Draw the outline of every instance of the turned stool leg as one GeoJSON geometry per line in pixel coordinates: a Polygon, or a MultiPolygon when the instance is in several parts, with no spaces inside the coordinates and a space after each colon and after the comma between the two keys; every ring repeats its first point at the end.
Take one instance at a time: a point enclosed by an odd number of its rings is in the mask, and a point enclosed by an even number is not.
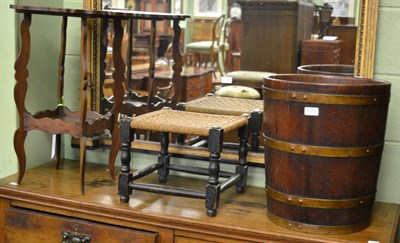
{"type": "Polygon", "coordinates": [[[131,118],[123,118],[120,122],[120,131],[121,153],[121,166],[119,175],[118,188],[118,192],[120,197],[120,201],[125,203],[129,202],[129,197],[133,190],[129,187],[129,184],[132,180],[132,174],[130,170],[130,166],[131,156],[130,152],[131,148],[131,144],[134,139],[134,131],[130,128],[131,118]]]}
{"type": "Polygon", "coordinates": [[[251,113],[248,126],[251,133],[251,151],[254,152],[258,152],[259,148],[260,130],[261,125],[262,123],[263,113],[259,110],[255,110],[251,112],[251,113]]]}
{"type": "Polygon", "coordinates": [[[245,192],[245,188],[247,184],[247,170],[248,172],[247,163],[248,143],[248,127],[246,126],[242,126],[244,127],[239,128],[238,133],[239,139],[240,137],[239,150],[239,157],[238,164],[236,167],[236,174],[240,174],[241,175],[241,179],[236,183],[236,191],[239,193],[243,193],[245,192]]]}
{"type": "Polygon", "coordinates": [[[167,181],[167,177],[169,174],[170,155],[168,151],[169,141],[169,133],[165,132],[162,132],[161,135],[161,148],[160,153],[158,157],[158,163],[160,163],[164,165],[158,169],[159,181],[159,182],[164,183],[167,181]]]}
{"type": "Polygon", "coordinates": [[[217,213],[217,209],[219,201],[220,193],[219,175],[220,169],[220,164],[219,166],[220,158],[220,153],[222,152],[223,142],[223,129],[219,127],[214,127],[209,130],[208,145],[208,150],[210,153],[209,160],[210,158],[209,171],[209,179],[208,184],[206,187],[206,200],[207,216],[215,216],[217,213]]]}

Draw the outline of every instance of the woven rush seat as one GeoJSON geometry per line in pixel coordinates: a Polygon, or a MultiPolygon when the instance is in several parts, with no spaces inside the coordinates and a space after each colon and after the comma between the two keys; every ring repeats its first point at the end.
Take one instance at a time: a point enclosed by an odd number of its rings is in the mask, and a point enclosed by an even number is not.
{"type": "Polygon", "coordinates": [[[144,114],[133,118],[122,118],[120,124],[121,133],[120,137],[121,143],[121,167],[118,184],[118,189],[121,202],[128,202],[133,190],[139,190],[192,198],[205,199],[205,204],[208,216],[216,216],[219,202],[220,194],[229,188],[235,185],[237,193],[244,193],[247,182],[247,157],[248,115],[238,116],[209,114],[176,110],[168,108],[144,114]],[[170,160],[171,156],[168,150],[170,133],[204,136],[208,137],[209,167],[205,168],[176,164],[172,164],[170,160]],[[151,131],[161,132],[161,147],[157,162],[137,171],[132,173],[130,169],[131,159],[131,145],[134,139],[135,129],[151,131]],[[136,182],[136,180],[153,172],[157,171],[160,183],[166,183],[168,174],[172,170],[187,173],[208,176],[208,184],[206,185],[205,192],[186,188],[169,186],[157,184],[145,184],[136,182]],[[237,129],[239,138],[238,160],[233,172],[220,171],[220,155],[223,149],[223,144],[224,134],[232,131],[237,129]],[[220,177],[225,179],[220,182],[220,177]]]}
{"type": "Polygon", "coordinates": [[[185,111],[202,113],[223,115],[240,116],[244,114],[250,115],[248,129],[251,135],[251,151],[257,152],[259,148],[259,141],[263,115],[263,100],[259,100],[245,99],[226,97],[211,95],[207,95],[207,96],[183,103],[178,104],[177,109],[185,110],[185,111]]]}
{"type": "Polygon", "coordinates": [[[245,113],[249,114],[255,110],[263,111],[263,100],[254,100],[235,98],[216,96],[206,96],[185,103],[185,111],[196,112],[214,114],[239,116],[245,113]]]}
{"type": "Polygon", "coordinates": [[[187,134],[203,136],[209,136],[209,130],[213,127],[219,127],[223,129],[225,133],[239,128],[247,124],[248,118],[244,117],[223,115],[224,116],[209,114],[201,114],[194,112],[190,112],[168,109],[162,109],[158,111],[148,113],[135,117],[131,123],[131,128],[151,131],[183,134],[187,134]]]}

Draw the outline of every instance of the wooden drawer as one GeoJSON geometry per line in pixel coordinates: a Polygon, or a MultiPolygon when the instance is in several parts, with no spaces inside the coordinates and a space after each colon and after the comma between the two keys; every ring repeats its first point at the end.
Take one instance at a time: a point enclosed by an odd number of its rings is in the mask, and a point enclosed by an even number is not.
{"type": "MultiPolygon", "coordinates": [[[[15,208],[8,208],[5,213],[5,227],[4,238],[6,243],[31,242],[40,242],[44,243],[49,242],[62,242],[63,234],[71,236],[76,235],[82,237],[86,236],[90,237],[90,241],[84,241],[93,243],[100,242],[114,243],[127,242],[157,242],[158,238],[158,233],[134,230],[104,224],[96,223],[89,221],[70,218],[53,215],[27,210],[15,208]]],[[[65,241],[69,242],[73,241],[65,241]]]]}
{"type": "Polygon", "coordinates": [[[188,77],[186,81],[186,85],[184,97],[183,96],[184,101],[188,101],[199,98],[204,96],[212,91],[212,74],[210,71],[209,73],[199,76],[194,76],[188,77]]]}
{"type": "Polygon", "coordinates": [[[185,97],[185,101],[190,101],[204,96],[208,93],[204,90],[204,87],[200,87],[192,89],[186,91],[185,97]]]}
{"type": "Polygon", "coordinates": [[[203,76],[199,76],[195,77],[189,77],[187,80],[187,86],[189,89],[195,87],[201,87],[205,86],[205,81],[203,76]]]}
{"type": "Polygon", "coordinates": [[[319,40],[306,40],[302,42],[301,59],[301,65],[316,64],[336,64],[340,63],[341,49],[339,44],[343,41],[337,40],[333,41],[319,40]]]}
{"type": "Polygon", "coordinates": [[[202,240],[189,238],[183,237],[176,236],[178,237],[175,237],[174,243],[214,243],[214,241],[206,241],[202,240]]]}
{"type": "Polygon", "coordinates": [[[223,237],[207,235],[201,235],[194,233],[184,233],[185,235],[187,234],[187,236],[175,236],[174,239],[174,243],[234,243],[253,242],[253,241],[245,239],[236,239],[227,237],[223,237]]]}

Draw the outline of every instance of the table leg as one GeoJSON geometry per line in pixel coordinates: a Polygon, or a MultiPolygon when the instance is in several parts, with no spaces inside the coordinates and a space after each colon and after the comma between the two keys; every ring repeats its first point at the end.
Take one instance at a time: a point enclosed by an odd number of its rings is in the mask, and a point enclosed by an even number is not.
{"type": "Polygon", "coordinates": [[[182,85],[183,87],[181,72],[182,74],[183,59],[181,55],[180,48],[179,46],[180,42],[181,29],[179,25],[179,20],[174,20],[173,25],[174,35],[172,43],[172,54],[174,62],[173,66],[172,68],[174,72],[173,75],[173,81],[175,93],[172,103],[174,105],[182,101],[183,94],[182,85]]]}
{"type": "Polygon", "coordinates": [[[19,172],[18,183],[21,183],[25,172],[26,162],[26,157],[25,150],[24,146],[25,138],[27,134],[24,127],[24,117],[26,112],[25,103],[25,99],[27,91],[27,80],[29,73],[27,69],[27,65],[29,61],[31,44],[30,41],[30,33],[29,29],[31,24],[31,14],[25,12],[24,17],[21,23],[20,27],[21,43],[21,50],[14,67],[15,71],[15,75],[16,83],[14,89],[14,98],[16,105],[19,117],[19,128],[15,131],[14,136],[14,148],[17,155],[19,166],[19,172]]]}

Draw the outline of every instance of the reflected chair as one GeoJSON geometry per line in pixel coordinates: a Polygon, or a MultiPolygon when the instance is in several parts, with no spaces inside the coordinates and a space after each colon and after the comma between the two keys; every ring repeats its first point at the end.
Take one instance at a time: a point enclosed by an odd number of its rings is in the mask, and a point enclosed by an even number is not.
{"type": "MultiPolygon", "coordinates": [[[[125,55],[125,75],[124,84],[125,88],[123,91],[124,95],[121,107],[120,114],[131,116],[136,116],[160,109],[164,107],[174,107],[176,102],[177,86],[174,82],[170,82],[167,84],[156,83],[154,79],[155,73],[155,59],[156,25],[156,21],[152,21],[151,32],[150,34],[149,59],[148,75],[143,73],[143,76],[133,78],[132,65],[132,59],[131,57],[134,39],[134,19],[128,19],[128,34],[125,42],[120,51],[125,55]]],[[[108,111],[114,104],[114,96],[109,96],[102,100],[102,106],[105,111],[108,111]]],[[[108,23],[104,23],[103,28],[103,33],[107,32],[108,23]]],[[[150,139],[151,133],[145,134],[145,139],[150,139]]],[[[103,50],[108,45],[105,41],[103,44],[103,50]]],[[[137,135],[140,136],[142,132],[138,131],[137,135]]],[[[105,82],[103,86],[104,89],[105,82]]]]}
{"type": "MultiPolygon", "coordinates": [[[[190,43],[186,45],[186,53],[185,51],[186,63],[187,65],[198,66],[211,66],[214,70],[216,67],[222,77],[225,70],[225,55],[229,48],[229,44],[227,42],[228,25],[231,21],[225,21],[225,15],[222,15],[214,21],[212,29],[212,36],[211,40],[206,40],[194,42],[190,43]]],[[[216,77],[215,72],[214,73],[214,77],[216,77]]],[[[193,31],[197,31],[194,28],[193,31]]]]}

